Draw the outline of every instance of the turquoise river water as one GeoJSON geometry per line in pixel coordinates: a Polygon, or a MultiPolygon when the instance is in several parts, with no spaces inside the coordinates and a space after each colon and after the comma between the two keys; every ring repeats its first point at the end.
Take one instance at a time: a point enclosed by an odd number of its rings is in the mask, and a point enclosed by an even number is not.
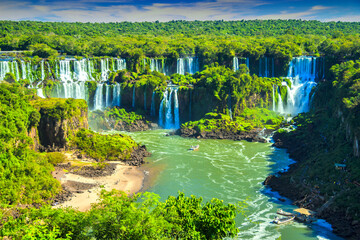
{"type": "Polygon", "coordinates": [[[331,233],[331,226],[322,220],[310,226],[295,222],[280,226],[271,223],[275,216],[278,208],[290,211],[295,208],[288,199],[284,202],[279,201],[280,196],[261,184],[269,174],[273,174],[287,167],[292,162],[284,150],[271,147],[271,143],[251,143],[244,141],[218,140],[203,140],[184,138],[177,136],[166,136],[167,130],[150,131],[133,133],[128,133],[138,142],[146,145],[152,156],[146,159],[149,163],[141,167],[148,171],[148,179],[144,190],[159,194],[164,201],[169,195],[177,195],[177,191],[183,191],[187,196],[194,195],[203,197],[204,201],[208,201],[212,198],[218,198],[227,203],[234,203],[247,199],[248,206],[246,216],[239,215],[236,220],[240,232],[237,239],[259,239],[263,240],[270,239],[294,240],[327,239],[335,240],[342,239],[331,233]],[[188,151],[190,145],[200,145],[199,151],[188,151]]]}

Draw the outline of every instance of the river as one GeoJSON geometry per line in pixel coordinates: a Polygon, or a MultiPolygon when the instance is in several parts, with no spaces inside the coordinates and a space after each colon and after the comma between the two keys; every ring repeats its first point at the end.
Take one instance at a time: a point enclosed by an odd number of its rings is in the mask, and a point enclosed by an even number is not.
{"type": "Polygon", "coordinates": [[[311,226],[295,222],[280,226],[271,223],[275,216],[278,208],[290,211],[295,208],[287,198],[284,203],[279,200],[280,196],[276,193],[271,192],[269,188],[263,186],[262,183],[268,175],[273,174],[285,168],[292,162],[284,150],[271,147],[271,143],[251,143],[243,141],[196,139],[182,138],[178,136],[166,136],[167,130],[144,131],[129,134],[138,142],[146,145],[152,156],[146,159],[149,163],[143,166],[149,174],[145,190],[159,194],[163,201],[169,195],[177,195],[177,191],[182,191],[188,196],[193,195],[202,196],[205,201],[215,198],[223,199],[225,203],[235,203],[246,200],[248,205],[245,216],[240,215],[235,219],[240,231],[238,239],[269,239],[296,240],[324,239],[337,240],[342,239],[332,234],[329,229],[330,225],[321,220],[311,226]],[[199,151],[188,151],[190,145],[200,145],[199,151]]]}

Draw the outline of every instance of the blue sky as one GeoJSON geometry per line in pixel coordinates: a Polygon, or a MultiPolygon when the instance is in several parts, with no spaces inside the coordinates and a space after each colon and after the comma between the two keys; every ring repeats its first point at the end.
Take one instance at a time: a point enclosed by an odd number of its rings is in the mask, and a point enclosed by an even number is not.
{"type": "Polygon", "coordinates": [[[28,0],[0,0],[0,20],[27,20],[79,22],[93,22],[146,21],[195,20],[207,20],[276,19],[296,19],[330,21],[360,21],[360,0],[279,0],[171,0],[154,0],[150,1],[140,0],[107,0],[103,1],[95,0],[42,0],[38,1],[28,0]]]}

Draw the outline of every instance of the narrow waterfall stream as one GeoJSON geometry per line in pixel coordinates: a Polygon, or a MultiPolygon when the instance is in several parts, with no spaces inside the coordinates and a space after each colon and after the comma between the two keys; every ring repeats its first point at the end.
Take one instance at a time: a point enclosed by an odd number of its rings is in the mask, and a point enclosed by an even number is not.
{"type": "Polygon", "coordinates": [[[160,126],[166,129],[176,129],[180,128],[179,104],[178,99],[177,86],[172,85],[168,85],[168,89],[164,92],[162,101],[161,101],[159,109],[159,126],[160,126]]]}

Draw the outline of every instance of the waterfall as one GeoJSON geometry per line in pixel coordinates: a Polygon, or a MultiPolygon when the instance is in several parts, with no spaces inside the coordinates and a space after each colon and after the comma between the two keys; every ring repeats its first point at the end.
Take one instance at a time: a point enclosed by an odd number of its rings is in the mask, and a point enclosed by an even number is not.
{"type": "Polygon", "coordinates": [[[178,94],[177,93],[178,89],[175,89],[174,102],[174,123],[175,129],[179,129],[180,127],[179,110],[178,94]]]}
{"type": "Polygon", "coordinates": [[[119,58],[115,59],[116,61],[116,67],[115,71],[123,70],[126,69],[126,63],[125,59],[117,59],[119,58]]]}
{"type": "Polygon", "coordinates": [[[287,77],[291,82],[291,88],[284,82],[282,84],[288,88],[286,106],[280,101],[278,103],[278,111],[284,113],[293,115],[297,115],[298,113],[305,112],[309,110],[310,97],[311,90],[316,84],[315,80],[317,75],[317,57],[300,56],[292,59],[289,65],[288,73],[287,77]]]}
{"type": "Polygon", "coordinates": [[[18,62],[14,60],[12,63],[12,71],[14,74],[17,81],[20,79],[19,69],[18,66],[18,62]]]}
{"type": "Polygon", "coordinates": [[[172,103],[171,101],[173,93],[173,89],[171,89],[170,93],[169,98],[166,102],[166,108],[165,123],[165,127],[166,129],[170,129],[172,126],[173,119],[172,114],[172,103]]]}
{"type": "Polygon", "coordinates": [[[45,78],[44,62],[45,61],[41,61],[41,66],[40,64],[41,68],[41,80],[44,80],[45,78]]]}
{"type": "Polygon", "coordinates": [[[92,68],[91,61],[86,59],[81,59],[83,60],[75,60],[74,63],[74,79],[78,80],[79,81],[85,81],[92,80],[92,68]]]}
{"type": "Polygon", "coordinates": [[[4,80],[6,73],[9,73],[10,71],[9,62],[7,61],[0,61],[0,80],[4,80]]]}
{"type": "Polygon", "coordinates": [[[41,88],[37,88],[37,95],[41,98],[45,98],[44,94],[43,93],[43,89],[41,88]]]}
{"type": "Polygon", "coordinates": [[[59,76],[61,81],[63,82],[72,81],[72,76],[70,68],[70,60],[60,60],[59,63],[59,76]]]}
{"type": "Polygon", "coordinates": [[[103,83],[99,83],[101,84],[98,84],[95,92],[94,103],[94,110],[101,110],[103,107],[103,83]]]}
{"type": "Polygon", "coordinates": [[[101,59],[100,63],[101,69],[101,80],[103,81],[107,81],[108,79],[108,75],[110,71],[109,68],[109,59],[101,59]]]}
{"type": "Polygon", "coordinates": [[[239,69],[239,61],[238,57],[235,57],[234,55],[233,60],[233,70],[236,71],[239,69]]]}
{"type": "MultiPolygon", "coordinates": [[[[149,61],[149,67],[151,71],[157,71],[162,73],[165,74],[165,70],[163,62],[163,59],[158,59],[150,58],[149,61]]],[[[144,59],[144,67],[145,67],[147,63],[146,59],[144,59]]]]}
{"type": "Polygon", "coordinates": [[[178,58],[177,61],[177,73],[183,75],[185,74],[184,59],[182,58],[178,58]]]}
{"type": "Polygon", "coordinates": [[[150,61],[150,70],[153,71],[157,71],[155,61],[155,59],[151,58],[150,61]]]}
{"type": "Polygon", "coordinates": [[[235,71],[239,70],[240,64],[246,64],[246,65],[249,70],[249,58],[239,58],[235,56],[234,58],[233,56],[233,70],[235,71]]]}
{"type": "Polygon", "coordinates": [[[7,73],[13,73],[17,82],[20,78],[19,69],[17,61],[13,60],[14,61],[0,61],[0,80],[4,80],[5,77],[7,73]]]}
{"type": "Polygon", "coordinates": [[[280,113],[284,113],[284,110],[282,98],[280,92],[278,94],[278,112],[280,113]]]}
{"type": "Polygon", "coordinates": [[[155,91],[153,91],[151,101],[151,111],[150,112],[151,116],[155,116],[156,115],[155,110],[156,112],[155,107],[155,91]]]}
{"type": "Polygon", "coordinates": [[[105,96],[105,107],[107,107],[111,106],[110,95],[110,85],[106,84],[106,86],[105,91],[106,89],[105,96]]]}
{"type": "Polygon", "coordinates": [[[119,83],[115,83],[115,85],[113,87],[113,106],[120,106],[121,102],[121,87],[119,83]]]}
{"type": "Polygon", "coordinates": [[[264,56],[265,57],[260,57],[259,62],[259,76],[262,77],[274,77],[275,75],[274,63],[274,59],[273,58],[269,58],[264,56]]]}
{"type": "Polygon", "coordinates": [[[159,111],[159,126],[164,127],[164,105],[167,105],[167,100],[168,92],[166,89],[163,94],[163,98],[160,104],[159,111]]]}
{"type": "Polygon", "coordinates": [[[134,83],[133,90],[132,103],[132,108],[135,109],[135,85],[134,83]]]}
{"type": "Polygon", "coordinates": [[[199,71],[199,67],[198,58],[196,57],[186,57],[184,58],[178,58],[177,61],[177,73],[180,74],[184,75],[187,71],[189,74],[193,74],[199,71]]]}
{"type": "Polygon", "coordinates": [[[178,91],[177,87],[171,86],[163,93],[163,98],[160,104],[159,117],[159,125],[164,128],[167,129],[175,129],[180,128],[179,106],[177,91],[178,91]],[[170,95],[169,93],[170,90],[170,95]]]}

